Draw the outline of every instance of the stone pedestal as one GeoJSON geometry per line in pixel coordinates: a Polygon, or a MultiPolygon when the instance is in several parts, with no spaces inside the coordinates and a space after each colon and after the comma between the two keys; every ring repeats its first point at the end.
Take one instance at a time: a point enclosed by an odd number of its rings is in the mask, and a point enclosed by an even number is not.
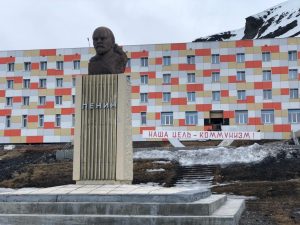
{"type": "Polygon", "coordinates": [[[77,184],[130,184],[132,181],[133,173],[132,150],[131,120],[130,105],[130,86],[124,74],[111,74],[109,75],[84,75],[76,79],[76,104],[75,117],[76,121],[75,126],[73,178],[77,184]]]}

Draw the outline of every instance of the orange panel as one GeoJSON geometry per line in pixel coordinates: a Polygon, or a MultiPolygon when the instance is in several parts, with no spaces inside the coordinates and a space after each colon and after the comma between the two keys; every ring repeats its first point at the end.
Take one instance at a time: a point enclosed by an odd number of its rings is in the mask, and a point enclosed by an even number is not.
{"type": "Polygon", "coordinates": [[[140,75],[148,75],[148,78],[151,79],[157,78],[156,77],[156,73],[154,72],[140,72],[140,75]]]}
{"type": "Polygon", "coordinates": [[[281,88],[281,95],[289,95],[290,93],[289,92],[289,88],[281,88]]]}
{"type": "Polygon", "coordinates": [[[0,90],[0,97],[5,97],[5,90],[0,90]]]}
{"type": "Polygon", "coordinates": [[[203,70],[203,75],[204,77],[208,77],[211,76],[212,72],[220,72],[220,69],[210,69],[208,70],[203,70]]]}
{"type": "Polygon", "coordinates": [[[44,129],[51,129],[55,128],[55,123],[53,122],[44,122],[44,129]]]}
{"type": "Polygon", "coordinates": [[[171,98],[171,105],[187,105],[187,98],[171,98]]]}
{"type": "Polygon", "coordinates": [[[237,100],[238,105],[239,104],[243,104],[247,103],[247,100],[237,100]]]}
{"type": "Polygon", "coordinates": [[[62,108],[61,110],[61,114],[64,115],[68,115],[75,114],[75,108],[62,108]]]}
{"type": "Polygon", "coordinates": [[[173,43],[175,44],[171,44],[171,50],[186,50],[187,46],[186,48],[186,43],[173,43]]]}
{"type": "Polygon", "coordinates": [[[28,115],[28,122],[38,122],[38,116],[36,115],[28,115]]]}
{"type": "Polygon", "coordinates": [[[223,111],[223,117],[226,118],[234,118],[234,115],[235,117],[234,111],[223,111]]]}
{"type": "Polygon", "coordinates": [[[56,49],[41,49],[40,52],[40,56],[55,56],[56,54],[56,49]]]}
{"type": "Polygon", "coordinates": [[[54,108],[54,102],[46,102],[46,104],[44,105],[39,105],[36,107],[40,109],[43,108],[54,108]]]}
{"type": "Polygon", "coordinates": [[[6,77],[6,80],[13,80],[15,84],[16,83],[22,83],[23,81],[23,77],[19,76],[17,77],[6,77]]]}
{"type": "Polygon", "coordinates": [[[162,58],[160,56],[159,58],[155,58],[155,64],[158,65],[162,65],[162,58]]]}
{"type": "Polygon", "coordinates": [[[178,66],[178,70],[181,71],[187,70],[187,71],[191,70],[195,70],[196,69],[196,65],[194,64],[179,64],[178,66]]]}
{"type": "Polygon", "coordinates": [[[62,75],[63,75],[64,71],[63,70],[49,69],[47,71],[47,75],[51,76],[62,75]]]}
{"type": "Polygon", "coordinates": [[[261,118],[257,117],[252,117],[254,118],[249,118],[248,123],[248,125],[261,125],[261,118]]]}
{"type": "Polygon", "coordinates": [[[265,45],[266,46],[262,46],[261,49],[262,52],[265,52],[278,53],[280,50],[278,45],[273,45],[269,46],[265,45]]]}
{"type": "Polygon", "coordinates": [[[195,51],[195,55],[198,56],[210,56],[211,54],[211,49],[196,49],[195,51]]]}
{"type": "Polygon", "coordinates": [[[289,124],[282,124],[280,125],[273,125],[273,131],[276,132],[291,132],[291,125],[289,124]]]}
{"type": "Polygon", "coordinates": [[[149,56],[149,52],[147,51],[143,51],[141,52],[131,52],[131,58],[134,59],[138,58],[147,57],[149,56]]]}
{"type": "Polygon", "coordinates": [[[229,91],[227,90],[221,90],[221,97],[228,97],[229,95],[229,91]]]}
{"type": "Polygon", "coordinates": [[[234,55],[221,55],[220,58],[220,62],[236,62],[236,56],[234,55]]]}
{"type": "Polygon", "coordinates": [[[240,41],[236,41],[236,47],[253,47],[253,40],[238,40],[240,41]]]}
{"type": "Polygon", "coordinates": [[[178,77],[176,78],[171,78],[171,85],[178,85],[179,83],[179,78],[178,77]]]}
{"type": "Polygon", "coordinates": [[[180,119],[178,120],[179,122],[179,126],[185,126],[185,119],[180,119]]]}
{"type": "Polygon", "coordinates": [[[4,64],[13,63],[15,62],[15,57],[0,57],[0,64],[4,64]]]}
{"type": "Polygon", "coordinates": [[[145,112],[147,111],[147,106],[132,106],[131,109],[132,113],[136,113],[145,112]]]}
{"type": "Polygon", "coordinates": [[[38,70],[39,68],[39,63],[32,63],[31,65],[31,69],[34,70],[38,70]]]}
{"type": "Polygon", "coordinates": [[[30,89],[38,89],[39,88],[39,84],[37,83],[30,83],[30,89]]]}
{"type": "Polygon", "coordinates": [[[210,111],[212,108],[212,104],[196,104],[196,110],[199,111],[210,111]]]}
{"type": "Polygon", "coordinates": [[[236,76],[228,76],[228,83],[237,83],[236,76]]]}
{"type": "Polygon", "coordinates": [[[245,67],[248,68],[262,68],[262,61],[245,61],[245,67]]]}
{"type": "Polygon", "coordinates": [[[13,98],[13,102],[15,103],[22,102],[22,97],[20,96],[16,96],[14,97],[13,98]]]}
{"type": "Polygon", "coordinates": [[[27,136],[26,139],[26,143],[43,143],[43,136],[27,136]]]}
{"type": "Polygon", "coordinates": [[[199,91],[203,91],[204,87],[203,89],[203,84],[187,84],[186,86],[187,92],[199,91]]]}
{"type": "Polygon", "coordinates": [[[207,131],[211,131],[212,130],[212,126],[210,125],[206,125],[208,126],[204,126],[204,130],[207,131]]]}
{"type": "Polygon", "coordinates": [[[156,112],[155,115],[155,120],[160,120],[161,118],[161,113],[160,112],[156,112]]]}
{"type": "Polygon", "coordinates": [[[74,135],[74,128],[71,128],[71,135],[74,135]]]}
{"type": "Polygon", "coordinates": [[[132,86],[131,88],[131,92],[134,93],[140,93],[140,86],[132,86]]]}
{"type": "Polygon", "coordinates": [[[255,96],[247,96],[246,98],[246,102],[249,103],[255,103],[255,96]]]}
{"type": "Polygon", "coordinates": [[[131,73],[131,68],[127,67],[126,66],[124,73],[131,73]]]}
{"type": "Polygon", "coordinates": [[[55,89],[55,95],[59,95],[57,96],[64,95],[72,95],[72,89],[70,88],[62,88],[60,89],[55,89]]]}
{"type": "Polygon", "coordinates": [[[12,109],[0,109],[0,116],[2,116],[11,115],[12,109]]]}
{"type": "Polygon", "coordinates": [[[144,130],[154,130],[157,128],[153,127],[140,127],[140,134],[142,134],[144,130]]]}
{"type": "Polygon", "coordinates": [[[254,82],[254,88],[257,89],[272,89],[272,82],[254,82]]]}
{"type": "Polygon", "coordinates": [[[8,130],[4,130],[4,136],[21,136],[21,130],[19,129],[12,129],[8,130]]]}
{"type": "Polygon", "coordinates": [[[263,109],[270,109],[281,110],[281,102],[275,102],[271,103],[263,103],[263,109]]]}
{"type": "Polygon", "coordinates": [[[71,62],[76,60],[80,60],[81,56],[78,54],[74,54],[72,55],[64,55],[64,61],[67,62],[71,62]]]}
{"type": "Polygon", "coordinates": [[[149,92],[148,95],[149,98],[152,99],[161,99],[162,97],[162,92],[149,92]]]}
{"type": "Polygon", "coordinates": [[[272,74],[288,74],[288,69],[289,71],[288,67],[273,67],[271,68],[272,74]]]}

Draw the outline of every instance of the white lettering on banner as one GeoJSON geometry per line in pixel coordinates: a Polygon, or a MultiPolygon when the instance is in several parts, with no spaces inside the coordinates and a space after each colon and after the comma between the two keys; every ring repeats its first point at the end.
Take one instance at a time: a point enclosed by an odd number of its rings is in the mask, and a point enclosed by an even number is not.
{"type": "Polygon", "coordinates": [[[255,140],[260,140],[261,138],[261,133],[259,132],[254,132],[232,131],[173,131],[151,130],[144,130],[143,133],[143,138],[174,138],[184,140],[206,139],[212,139],[219,140],[230,139],[255,140]]]}

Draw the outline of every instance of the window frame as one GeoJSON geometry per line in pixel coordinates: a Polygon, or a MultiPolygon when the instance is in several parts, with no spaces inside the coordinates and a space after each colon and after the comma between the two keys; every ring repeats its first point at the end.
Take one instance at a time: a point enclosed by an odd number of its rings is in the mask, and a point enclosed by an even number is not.
{"type": "Polygon", "coordinates": [[[185,114],[185,125],[197,125],[198,123],[198,112],[196,111],[186,111],[185,114]]]}
{"type": "Polygon", "coordinates": [[[164,126],[172,126],[174,123],[174,119],[173,112],[161,112],[161,125],[164,126]]]}
{"type": "Polygon", "coordinates": [[[243,125],[248,124],[248,110],[236,110],[235,113],[235,122],[236,124],[240,124],[243,125]]]}
{"type": "Polygon", "coordinates": [[[196,100],[196,92],[187,92],[187,101],[190,102],[195,102],[196,100]]]}
{"type": "Polygon", "coordinates": [[[140,112],[140,123],[143,127],[143,125],[147,125],[147,112],[140,112]]]}
{"type": "Polygon", "coordinates": [[[274,110],[272,109],[264,109],[266,110],[261,110],[261,123],[264,124],[274,124],[274,110]]]}
{"type": "Polygon", "coordinates": [[[148,93],[140,93],[140,103],[148,103],[148,93]]]}
{"type": "Polygon", "coordinates": [[[171,92],[163,92],[162,98],[162,102],[167,103],[165,102],[170,102],[171,100],[171,92]]]}

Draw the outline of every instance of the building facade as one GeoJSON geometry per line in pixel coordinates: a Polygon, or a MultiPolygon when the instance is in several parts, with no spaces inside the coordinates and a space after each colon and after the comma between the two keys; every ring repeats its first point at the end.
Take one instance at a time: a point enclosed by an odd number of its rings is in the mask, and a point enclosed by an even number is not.
{"type": "MultiPolygon", "coordinates": [[[[265,139],[289,139],[291,131],[300,129],[300,101],[299,97],[300,79],[300,38],[285,38],[281,39],[247,40],[216,42],[157,44],[129,46],[123,47],[127,54],[129,59],[125,73],[132,85],[131,90],[132,133],[133,141],[144,141],[142,134],[144,130],[167,130],[194,131],[213,130],[260,131],[265,139]]],[[[88,61],[95,54],[93,48],[74,48],[72,49],[50,49],[15,51],[0,51],[0,143],[38,143],[69,142],[73,140],[75,116],[74,105],[76,99],[75,84],[76,76],[88,73],[88,61]]]]}

